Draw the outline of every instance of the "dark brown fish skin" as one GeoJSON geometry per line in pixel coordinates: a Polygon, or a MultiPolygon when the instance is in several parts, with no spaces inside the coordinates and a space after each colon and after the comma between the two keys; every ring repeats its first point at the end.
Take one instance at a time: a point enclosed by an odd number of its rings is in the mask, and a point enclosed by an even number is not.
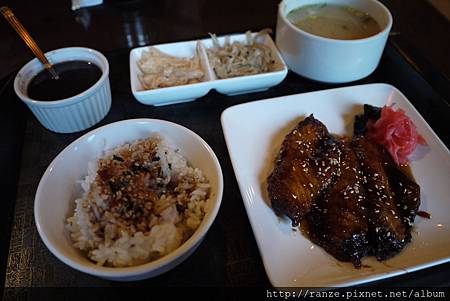
{"type": "Polygon", "coordinates": [[[389,178],[390,184],[393,190],[393,194],[395,195],[396,205],[402,218],[403,223],[407,226],[408,229],[412,227],[419,208],[421,202],[420,195],[420,186],[400,169],[397,166],[390,156],[387,159],[388,164],[385,167],[389,178]]]}
{"type": "Polygon", "coordinates": [[[356,136],[353,140],[353,146],[361,165],[367,180],[365,184],[368,200],[369,239],[372,246],[372,251],[378,260],[385,260],[399,253],[411,239],[410,229],[420,203],[420,191],[419,186],[410,180],[396,165],[386,150],[363,136],[356,136]],[[404,185],[407,190],[400,190],[404,185]]]}
{"type": "Polygon", "coordinates": [[[327,128],[319,121],[311,115],[298,124],[286,137],[282,144],[280,152],[275,163],[275,167],[272,173],[268,178],[268,191],[272,206],[276,213],[280,215],[285,214],[292,220],[292,225],[296,227],[304,217],[310,210],[315,198],[333,181],[337,167],[339,158],[339,153],[332,150],[334,138],[328,132],[327,128]],[[327,165],[331,167],[326,169],[327,165]]]}
{"type": "Polygon", "coordinates": [[[338,144],[341,151],[341,162],[336,181],[318,199],[314,204],[311,211],[307,216],[308,226],[311,240],[315,243],[322,247],[329,253],[339,260],[352,262],[356,268],[361,266],[361,258],[367,255],[370,250],[368,235],[367,202],[365,190],[363,186],[363,175],[356,156],[349,142],[339,142],[338,144]]]}
{"type": "MultiPolygon", "coordinates": [[[[420,186],[401,169],[397,165],[385,149],[381,150],[382,158],[385,162],[384,167],[390,182],[392,189],[392,194],[395,195],[396,205],[400,211],[404,223],[410,228],[414,222],[414,220],[420,205],[420,186]]],[[[374,122],[380,118],[382,108],[377,107],[366,104],[364,104],[364,114],[355,116],[354,127],[354,137],[360,137],[366,135],[368,130],[367,125],[369,121],[374,122]]]]}

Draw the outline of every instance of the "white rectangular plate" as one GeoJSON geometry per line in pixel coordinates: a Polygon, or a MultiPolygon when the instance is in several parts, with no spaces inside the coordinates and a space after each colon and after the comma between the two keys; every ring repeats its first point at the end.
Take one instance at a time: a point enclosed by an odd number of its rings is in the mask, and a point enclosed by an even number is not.
{"type": "Polygon", "coordinates": [[[394,87],[384,84],[371,84],[295,95],[253,102],[231,107],[222,113],[222,126],[235,174],[268,277],[275,287],[329,287],[353,285],[394,276],[450,261],[450,152],[402,93],[394,87]],[[363,268],[357,269],[350,263],[340,262],[304,237],[299,231],[292,231],[290,220],[277,217],[270,206],[270,201],[267,195],[266,180],[274,166],[274,160],[285,137],[301,119],[313,113],[315,117],[324,123],[332,133],[351,135],[353,119],[356,114],[362,113],[362,105],[366,103],[380,107],[388,103],[394,103],[396,108],[404,109],[428,144],[427,148],[418,148],[412,155],[411,167],[416,180],[421,187],[421,205],[419,209],[431,213],[432,219],[417,217],[412,232],[413,236],[412,241],[399,255],[380,263],[373,257],[363,258],[363,268]]]}

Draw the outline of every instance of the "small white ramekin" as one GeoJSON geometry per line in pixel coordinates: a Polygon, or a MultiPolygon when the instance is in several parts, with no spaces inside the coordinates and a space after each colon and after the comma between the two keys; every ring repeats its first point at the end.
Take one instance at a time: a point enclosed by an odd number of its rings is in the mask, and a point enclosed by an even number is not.
{"type": "Polygon", "coordinates": [[[17,95],[30,109],[43,126],[52,131],[60,133],[71,133],[81,131],[90,127],[97,123],[105,117],[111,106],[111,95],[109,79],[109,65],[107,60],[104,55],[97,51],[92,49],[80,47],[70,47],[54,50],[46,53],[46,57],[53,64],[67,61],[78,60],[90,61],[97,65],[102,71],[102,75],[98,81],[91,87],[85,91],[72,97],[54,101],[40,101],[29,98],[27,92],[28,85],[35,75],[44,69],[43,65],[35,58],[22,67],[16,76],[14,83],[14,90],[17,95]]]}
{"type": "Polygon", "coordinates": [[[392,17],[388,9],[378,1],[374,0],[284,0],[279,4],[276,34],[276,44],[289,68],[297,74],[313,80],[330,83],[341,83],[353,81],[366,77],[374,71],[378,65],[386,43],[393,21],[392,17]],[[305,5],[326,3],[348,6],[369,13],[378,23],[382,30],[377,34],[364,39],[348,40],[331,39],[311,34],[296,27],[286,17],[288,13],[294,9],[305,5]]]}

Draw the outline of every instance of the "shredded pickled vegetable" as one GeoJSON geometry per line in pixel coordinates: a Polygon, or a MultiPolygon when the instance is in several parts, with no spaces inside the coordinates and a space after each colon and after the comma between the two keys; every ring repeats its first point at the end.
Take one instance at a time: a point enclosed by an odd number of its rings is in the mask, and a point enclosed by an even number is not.
{"type": "Polygon", "coordinates": [[[275,62],[270,47],[256,41],[258,37],[271,33],[271,29],[265,29],[253,35],[250,31],[246,31],[246,44],[236,41],[231,44],[229,36],[225,37],[224,45],[221,46],[215,34],[210,34],[213,42],[213,46],[207,49],[208,59],[217,77],[221,79],[263,73],[272,71],[275,62]]]}
{"type": "Polygon", "coordinates": [[[175,86],[197,83],[204,80],[205,74],[200,59],[200,44],[197,44],[196,53],[194,57],[190,58],[182,58],[169,55],[161,51],[155,47],[149,47],[148,51],[144,51],[137,64],[143,74],[138,76],[141,83],[144,89],[154,89],[175,86]]]}

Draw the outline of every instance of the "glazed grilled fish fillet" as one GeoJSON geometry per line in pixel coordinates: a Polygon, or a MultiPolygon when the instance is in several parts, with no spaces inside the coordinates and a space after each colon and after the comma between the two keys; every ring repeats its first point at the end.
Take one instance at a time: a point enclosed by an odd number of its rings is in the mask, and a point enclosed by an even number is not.
{"type": "Polygon", "coordinates": [[[341,154],[341,162],[336,180],[317,200],[313,205],[311,212],[307,215],[308,227],[311,241],[322,247],[336,258],[342,261],[350,261],[357,267],[361,266],[361,258],[368,254],[370,250],[368,234],[367,201],[365,190],[363,186],[364,178],[357,159],[350,142],[339,142],[338,144],[341,154]]]}
{"type": "Polygon", "coordinates": [[[385,149],[367,139],[363,136],[358,136],[353,139],[353,146],[367,180],[365,184],[368,200],[368,210],[369,238],[372,248],[372,253],[376,256],[378,260],[383,260],[393,256],[400,252],[411,239],[411,233],[410,229],[412,225],[420,203],[420,189],[418,185],[408,178],[397,166],[385,149]]]}
{"type": "Polygon", "coordinates": [[[288,134],[283,142],[272,173],[268,179],[268,191],[272,206],[276,213],[290,217],[293,226],[297,226],[302,220],[306,220],[309,230],[309,238],[339,260],[352,262],[356,267],[361,266],[361,258],[369,254],[375,255],[378,260],[384,260],[400,252],[411,239],[411,230],[420,202],[420,187],[399,168],[385,149],[366,138],[367,122],[372,119],[376,119],[379,114],[379,108],[365,106],[365,114],[357,116],[355,124],[355,135],[352,139],[335,137],[330,134],[325,126],[311,115],[303,120],[288,134]]]}
{"type": "Polygon", "coordinates": [[[319,121],[311,115],[298,124],[291,133],[288,134],[282,144],[281,149],[276,161],[274,170],[268,179],[268,190],[272,206],[277,214],[284,214],[290,218],[293,226],[297,226],[304,217],[311,209],[313,203],[317,196],[333,182],[339,163],[339,154],[336,150],[336,146],[335,139],[328,132],[327,128],[319,121]]]}

